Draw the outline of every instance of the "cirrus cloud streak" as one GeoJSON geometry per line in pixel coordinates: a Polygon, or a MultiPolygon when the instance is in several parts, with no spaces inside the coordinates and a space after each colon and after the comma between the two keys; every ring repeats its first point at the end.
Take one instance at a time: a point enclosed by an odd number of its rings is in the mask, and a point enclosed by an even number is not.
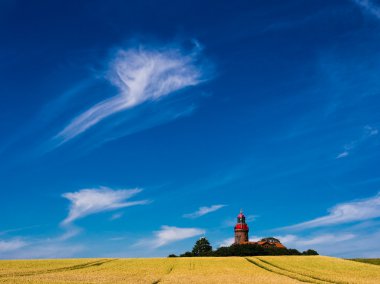
{"type": "Polygon", "coordinates": [[[338,204],[329,210],[329,214],[325,216],[321,217],[305,222],[291,226],[286,227],[286,229],[304,229],[336,225],[368,220],[378,218],[380,217],[380,192],[376,196],[369,198],[361,200],[338,204]]]}
{"type": "Polygon", "coordinates": [[[119,89],[118,94],[110,98],[104,100],[94,105],[77,116],[52,139],[57,147],[74,138],[113,114],[135,107],[149,101],[155,101],[185,88],[197,85],[206,79],[202,67],[197,62],[200,48],[197,46],[195,51],[187,54],[178,48],[163,48],[151,49],[142,47],[123,50],[119,50],[110,65],[109,76],[109,81],[119,89]]]}
{"type": "Polygon", "coordinates": [[[76,220],[84,217],[93,214],[105,211],[110,211],[126,207],[146,204],[151,202],[147,200],[131,201],[126,201],[142,191],[142,189],[134,188],[136,189],[124,189],[116,190],[106,187],[99,187],[101,188],[86,189],[82,189],[76,192],[63,193],[63,197],[67,199],[71,202],[68,216],[60,224],[64,226],[69,226],[76,220]]]}
{"type": "Polygon", "coordinates": [[[206,206],[202,207],[201,207],[196,211],[192,213],[184,214],[183,217],[188,218],[197,218],[212,212],[214,212],[226,206],[227,205],[220,204],[218,205],[214,205],[207,207],[206,206]]]}

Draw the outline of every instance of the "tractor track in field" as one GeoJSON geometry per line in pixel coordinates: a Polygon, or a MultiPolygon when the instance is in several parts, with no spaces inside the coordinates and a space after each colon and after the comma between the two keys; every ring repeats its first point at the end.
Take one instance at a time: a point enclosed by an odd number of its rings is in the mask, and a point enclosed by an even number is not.
{"type": "Polygon", "coordinates": [[[256,258],[260,260],[260,261],[268,265],[276,268],[282,270],[292,273],[295,273],[300,275],[306,277],[314,279],[318,281],[320,281],[332,284],[348,284],[348,282],[335,282],[321,278],[313,276],[306,275],[301,273],[289,270],[286,269],[280,266],[276,265],[272,263],[262,259],[258,257],[256,258]]]}
{"type": "Polygon", "coordinates": [[[254,265],[270,272],[290,278],[301,282],[308,283],[312,283],[317,284],[321,283],[332,284],[336,284],[336,282],[334,282],[318,279],[317,278],[304,275],[294,272],[275,266],[270,263],[266,261],[265,262],[258,258],[253,259],[245,258],[247,261],[254,265]],[[276,271],[276,270],[280,270],[281,271],[276,271]]]}
{"type": "Polygon", "coordinates": [[[309,281],[302,279],[301,279],[298,277],[294,277],[290,276],[285,273],[283,273],[277,272],[259,263],[252,259],[245,258],[247,261],[256,266],[260,268],[270,272],[273,273],[288,277],[289,278],[297,280],[302,282],[309,283],[316,283],[313,281],[309,281]]]}
{"type": "Polygon", "coordinates": [[[91,267],[99,266],[109,262],[117,260],[118,259],[101,259],[103,260],[94,261],[76,265],[64,267],[53,269],[49,269],[37,271],[24,272],[18,273],[14,273],[4,274],[0,275],[0,280],[1,278],[18,277],[29,276],[45,274],[58,272],[62,272],[75,270],[88,268],[91,267]]]}
{"type": "Polygon", "coordinates": [[[172,272],[175,266],[174,264],[170,266],[167,271],[161,278],[157,280],[152,282],[152,284],[157,284],[161,282],[163,277],[164,277],[172,272]]]}

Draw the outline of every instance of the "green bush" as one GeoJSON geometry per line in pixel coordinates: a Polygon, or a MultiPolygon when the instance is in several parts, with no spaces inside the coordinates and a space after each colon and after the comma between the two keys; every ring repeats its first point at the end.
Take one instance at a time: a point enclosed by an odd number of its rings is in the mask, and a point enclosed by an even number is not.
{"type": "Polygon", "coordinates": [[[319,255],[318,252],[312,249],[308,249],[308,250],[303,252],[302,255],[319,255]]]}

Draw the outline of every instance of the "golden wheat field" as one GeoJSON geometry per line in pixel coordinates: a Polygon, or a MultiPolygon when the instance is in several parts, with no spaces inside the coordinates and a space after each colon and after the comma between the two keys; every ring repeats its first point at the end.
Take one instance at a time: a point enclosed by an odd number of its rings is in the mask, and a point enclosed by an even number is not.
{"type": "Polygon", "coordinates": [[[135,259],[68,259],[46,260],[6,260],[0,261],[0,283],[151,283],[285,283],[380,283],[380,266],[335,258],[320,256],[266,256],[264,257],[245,257],[169,258],[135,259]]]}

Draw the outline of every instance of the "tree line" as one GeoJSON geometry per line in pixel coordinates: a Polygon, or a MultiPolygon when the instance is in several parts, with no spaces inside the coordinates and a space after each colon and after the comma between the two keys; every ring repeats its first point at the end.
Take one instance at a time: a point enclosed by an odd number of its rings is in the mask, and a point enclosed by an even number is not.
{"type": "MultiPolygon", "coordinates": [[[[273,247],[268,248],[261,246],[257,244],[234,244],[228,247],[220,247],[214,251],[211,245],[207,239],[203,237],[203,238],[197,240],[192,250],[179,255],[179,257],[189,257],[212,256],[216,257],[233,256],[257,256],[272,255],[270,256],[279,255],[318,255],[318,252],[312,249],[301,252],[296,249],[281,248],[273,247]]],[[[172,254],[168,257],[178,257],[176,254],[172,254]]]]}

